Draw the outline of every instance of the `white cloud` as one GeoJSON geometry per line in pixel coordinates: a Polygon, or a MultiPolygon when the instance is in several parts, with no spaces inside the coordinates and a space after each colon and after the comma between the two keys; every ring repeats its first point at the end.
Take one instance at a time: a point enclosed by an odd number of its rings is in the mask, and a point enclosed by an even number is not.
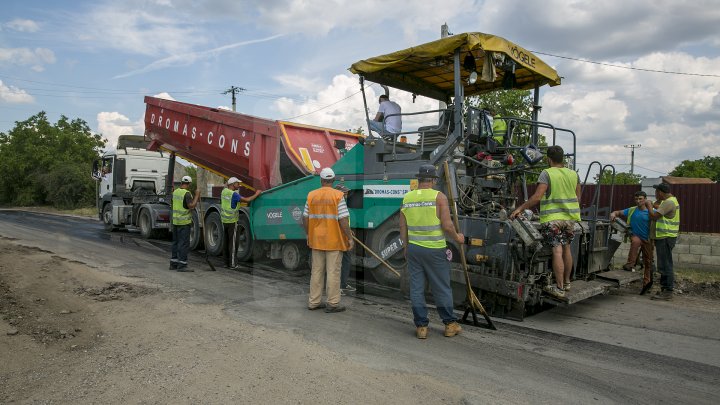
{"type": "Polygon", "coordinates": [[[1,25],[15,31],[22,32],[27,32],[31,33],[36,32],[41,28],[37,22],[31,20],[18,18],[11,21],[1,25]]]}
{"type": "MultiPolygon", "coordinates": [[[[367,124],[357,77],[346,75],[337,75],[333,79],[331,84],[317,91],[317,96],[304,101],[299,101],[288,98],[281,98],[273,104],[280,116],[291,121],[301,123],[342,130],[354,129],[361,127],[368,133],[367,124]]],[[[391,89],[390,98],[401,106],[403,113],[433,110],[437,109],[437,101],[418,96],[413,104],[413,96],[407,92],[391,89]]],[[[403,119],[403,130],[411,130],[424,125],[432,125],[437,123],[437,114],[411,116],[403,119]]],[[[377,97],[385,91],[378,86],[366,82],[366,93],[370,119],[374,118],[377,108],[377,97]]]]}
{"type": "Polygon", "coordinates": [[[175,97],[174,99],[169,93],[165,92],[162,92],[153,96],[154,97],[168,100],[175,101],[175,97]]]}
{"type": "Polygon", "coordinates": [[[118,139],[120,135],[140,135],[144,134],[144,125],[143,118],[141,118],[137,121],[133,122],[126,116],[117,112],[101,112],[97,114],[98,131],[103,137],[107,141],[106,145],[106,149],[109,150],[116,148],[118,139]]]}
{"type": "Polygon", "coordinates": [[[190,14],[183,15],[163,7],[153,9],[131,3],[120,5],[114,2],[110,2],[96,7],[86,14],[75,17],[72,26],[67,29],[74,33],[74,37],[93,48],[102,49],[115,49],[125,52],[151,56],[174,55],[186,53],[190,50],[207,42],[207,37],[200,28],[198,24],[194,24],[190,14]]]}
{"type": "Polygon", "coordinates": [[[116,79],[123,78],[139,74],[162,69],[170,67],[190,65],[201,59],[218,55],[223,52],[232,49],[247,45],[269,41],[277,38],[281,35],[274,35],[269,37],[253,40],[243,41],[203,51],[185,53],[185,54],[171,56],[157,60],[149,64],[142,68],[118,75],[112,78],[116,79]]]}
{"type": "Polygon", "coordinates": [[[0,101],[12,104],[31,103],[35,101],[32,95],[28,94],[25,90],[20,89],[14,86],[9,86],[5,84],[0,79],[0,101]]]}
{"type": "Polygon", "coordinates": [[[39,72],[44,70],[44,64],[54,64],[56,60],[53,50],[45,48],[37,48],[33,49],[27,48],[0,48],[0,64],[11,64],[23,66],[29,66],[34,70],[39,72]]]}
{"type": "MultiPolygon", "coordinates": [[[[651,176],[667,173],[684,160],[694,160],[706,155],[720,155],[720,145],[717,141],[720,130],[720,111],[716,108],[720,96],[720,84],[716,78],[644,72],[576,62],[562,64],[559,71],[569,73],[561,86],[544,91],[541,119],[562,127],[575,130],[578,138],[578,162],[584,164],[596,160],[606,164],[615,164],[618,171],[627,173],[630,169],[630,149],[624,148],[624,144],[642,144],[635,152],[635,172],[651,176]]],[[[655,52],[627,63],[629,67],[678,72],[713,72],[720,63],[720,58],[694,57],[684,53],[659,53],[655,52]]]]}

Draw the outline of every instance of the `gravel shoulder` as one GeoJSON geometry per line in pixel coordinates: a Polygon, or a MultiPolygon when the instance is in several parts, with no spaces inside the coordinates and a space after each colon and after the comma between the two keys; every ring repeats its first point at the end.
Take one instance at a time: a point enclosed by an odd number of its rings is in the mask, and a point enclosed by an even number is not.
{"type": "Polygon", "coordinates": [[[461,389],[427,376],[369,369],[312,342],[293,332],[245,323],[228,316],[219,305],[188,303],[191,292],[170,290],[153,285],[145,285],[132,278],[119,277],[39,249],[20,246],[7,239],[0,239],[0,353],[4,354],[0,372],[0,402],[63,403],[342,403],[350,402],[385,403],[390,397],[401,398],[404,403],[461,402],[461,389]]]}

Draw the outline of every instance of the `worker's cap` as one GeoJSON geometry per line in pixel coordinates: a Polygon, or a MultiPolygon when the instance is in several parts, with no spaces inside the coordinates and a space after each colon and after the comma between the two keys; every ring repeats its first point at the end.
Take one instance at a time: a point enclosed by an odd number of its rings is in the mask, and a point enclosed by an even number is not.
{"type": "Polygon", "coordinates": [[[430,164],[427,164],[420,166],[419,171],[416,177],[421,178],[438,178],[435,166],[430,164]]]}
{"type": "Polygon", "coordinates": [[[344,193],[348,192],[349,190],[349,188],[342,184],[339,184],[334,188],[344,193]]]}
{"type": "Polygon", "coordinates": [[[323,168],[320,173],[320,177],[327,180],[329,179],[333,179],[335,178],[335,174],[333,170],[330,168],[323,168]]]}
{"type": "Polygon", "coordinates": [[[181,180],[181,183],[192,183],[192,179],[191,177],[186,175],[187,176],[183,176],[181,180]]]}
{"type": "Polygon", "coordinates": [[[230,185],[238,183],[242,183],[243,182],[236,177],[232,177],[227,181],[227,185],[230,185]]]}
{"type": "Polygon", "coordinates": [[[666,183],[660,183],[662,184],[653,185],[653,189],[654,188],[664,193],[670,193],[670,185],[666,183]]]}

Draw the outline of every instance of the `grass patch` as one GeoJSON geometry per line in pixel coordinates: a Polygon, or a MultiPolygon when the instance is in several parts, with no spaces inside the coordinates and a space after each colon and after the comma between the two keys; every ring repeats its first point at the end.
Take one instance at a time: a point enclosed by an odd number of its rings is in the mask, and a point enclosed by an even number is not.
{"type": "Polygon", "coordinates": [[[720,282],[720,271],[703,270],[685,269],[675,269],[675,275],[676,279],[686,279],[691,281],[695,283],[716,282],[720,282]]]}
{"type": "Polygon", "coordinates": [[[73,215],[93,218],[97,218],[97,211],[95,207],[90,207],[80,208],[69,210],[63,210],[57,209],[53,207],[47,206],[36,206],[34,207],[15,207],[18,209],[36,212],[59,214],[73,215]]]}

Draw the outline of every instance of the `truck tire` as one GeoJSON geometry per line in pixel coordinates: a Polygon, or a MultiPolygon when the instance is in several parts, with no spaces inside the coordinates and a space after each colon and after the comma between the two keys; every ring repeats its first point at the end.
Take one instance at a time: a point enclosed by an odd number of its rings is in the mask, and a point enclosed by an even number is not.
{"type": "Polygon", "coordinates": [[[192,223],[191,221],[190,242],[190,250],[197,250],[202,248],[203,244],[203,239],[201,233],[203,229],[199,226],[200,222],[198,216],[197,210],[191,210],[191,215],[192,223]]]}
{"type": "Polygon", "coordinates": [[[208,256],[217,256],[222,254],[225,241],[223,226],[219,213],[215,211],[210,213],[205,217],[204,232],[205,249],[208,256]]]}
{"type": "MultiPolygon", "coordinates": [[[[367,232],[367,245],[378,255],[387,245],[400,236],[399,225],[399,213],[392,216],[377,228],[367,232]]],[[[376,281],[382,285],[396,287],[400,287],[400,279],[382,263],[378,266],[370,270],[376,281]]],[[[401,249],[392,256],[384,260],[402,275],[406,270],[406,260],[401,249]]]]}
{"type": "Polygon", "coordinates": [[[112,224],[112,203],[108,203],[103,207],[102,214],[102,218],[105,230],[109,232],[117,231],[118,227],[112,224]]]}
{"type": "Polygon", "coordinates": [[[140,231],[141,236],[145,239],[158,238],[158,232],[152,228],[152,221],[149,209],[142,209],[138,217],[138,227],[140,231]]]}
{"type": "Polygon", "coordinates": [[[302,247],[298,242],[287,242],[283,244],[281,254],[281,261],[286,270],[294,272],[305,268],[308,255],[307,248],[302,247]]]}
{"type": "Polygon", "coordinates": [[[238,223],[236,238],[236,243],[237,247],[236,258],[242,262],[248,262],[253,260],[256,249],[255,248],[256,243],[253,239],[249,220],[246,215],[241,214],[238,223]]]}

